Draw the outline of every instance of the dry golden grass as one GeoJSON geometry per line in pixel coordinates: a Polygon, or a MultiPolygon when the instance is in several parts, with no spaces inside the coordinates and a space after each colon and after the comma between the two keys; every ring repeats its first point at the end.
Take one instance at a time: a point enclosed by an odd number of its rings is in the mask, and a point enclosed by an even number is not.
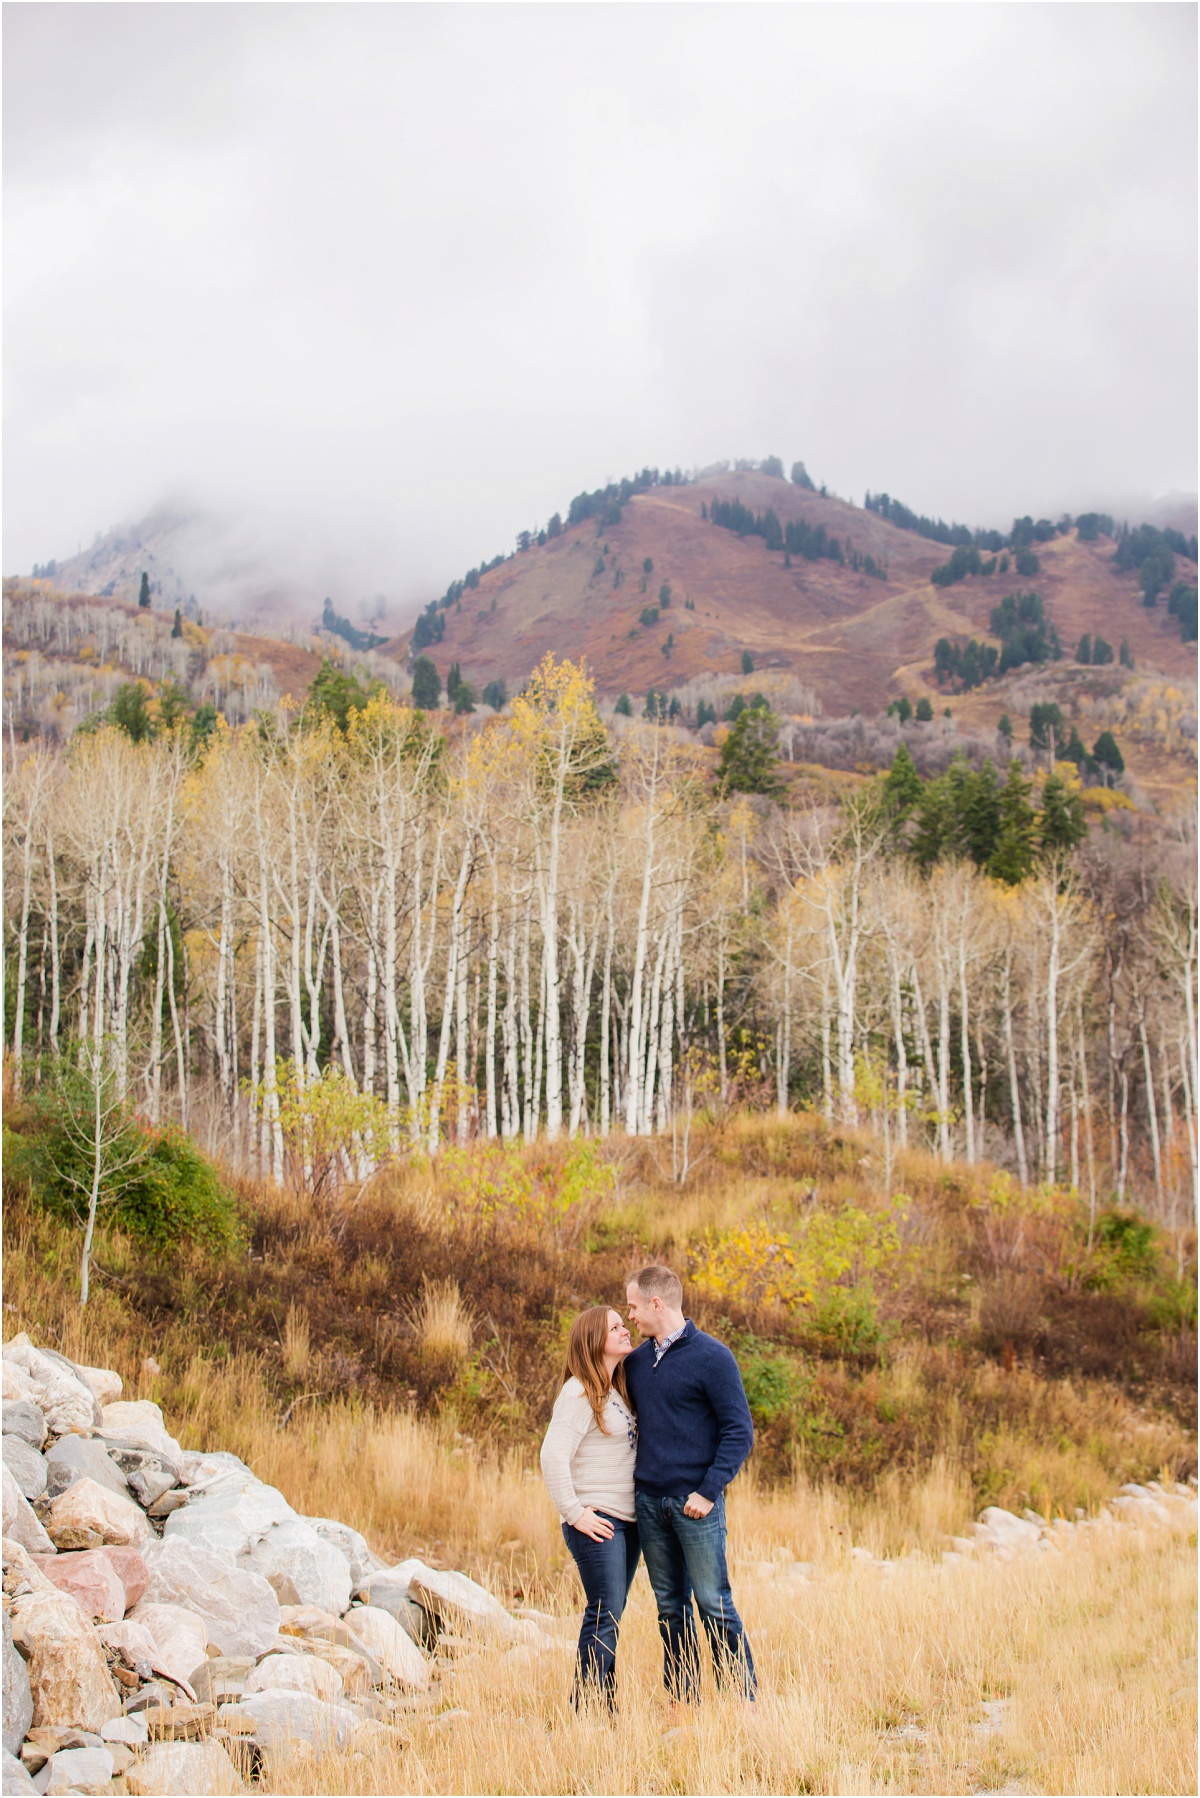
{"type": "Polygon", "coordinates": [[[412,1308],[410,1320],[419,1343],[430,1353],[464,1361],[470,1351],[473,1332],[473,1320],[469,1308],[464,1305],[457,1282],[452,1279],[430,1282],[426,1277],[422,1283],[421,1297],[412,1308]]]}
{"type": "Polygon", "coordinates": [[[436,1710],[412,1715],[407,1751],[301,1759],[271,1766],[262,1789],[280,1793],[654,1793],[913,1792],[1179,1793],[1195,1791],[1194,1532],[1095,1529],[1062,1553],[945,1568],[926,1556],[910,1555],[887,1577],[854,1563],[829,1541],[825,1503],[808,1510],[765,1509],[747,1492],[730,1506],[734,1588],[753,1639],[761,1680],[759,1714],[750,1720],[712,1690],[679,1730],[664,1735],[659,1648],[649,1587],[639,1573],[621,1637],[620,1718],[573,1714],[567,1702],[577,1590],[573,1572],[563,1569],[545,1594],[562,1623],[554,1649],[482,1647],[443,1671],[436,1710]],[[790,1521],[815,1559],[809,1578],[796,1575],[790,1521]]]}

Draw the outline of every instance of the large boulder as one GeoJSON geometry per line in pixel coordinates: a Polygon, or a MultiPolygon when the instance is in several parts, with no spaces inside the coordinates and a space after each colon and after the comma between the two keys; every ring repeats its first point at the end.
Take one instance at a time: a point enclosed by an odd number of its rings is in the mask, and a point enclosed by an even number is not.
{"type": "Polygon", "coordinates": [[[92,1392],[94,1398],[101,1407],[109,1403],[119,1400],[123,1389],[123,1382],[120,1375],[111,1370],[94,1368],[86,1365],[71,1363],[75,1376],[92,1392]]]}
{"type": "Polygon", "coordinates": [[[41,1498],[46,1491],[47,1479],[47,1463],[41,1454],[28,1442],[18,1435],[4,1435],[3,1440],[3,1462],[12,1474],[24,1497],[30,1501],[41,1498]]]}
{"type": "Polygon", "coordinates": [[[57,1592],[52,1596],[36,1594],[14,1600],[12,1612],[13,1636],[26,1656],[33,1699],[35,1726],[67,1725],[96,1732],[122,1709],[99,1639],[73,1599],[57,1592]]]}
{"type": "Polygon", "coordinates": [[[244,1792],[246,1788],[226,1750],[215,1740],[197,1743],[156,1743],[125,1773],[124,1782],[128,1793],[152,1795],[168,1793],[177,1798],[228,1798],[244,1792]]]}
{"type": "Polygon", "coordinates": [[[275,1688],[247,1695],[239,1705],[224,1706],[218,1714],[222,1723],[267,1749],[286,1749],[301,1746],[322,1749],[347,1745],[357,1729],[360,1720],[354,1711],[343,1705],[322,1700],[304,1692],[275,1688]]]}
{"type": "Polygon", "coordinates": [[[90,1391],[78,1378],[68,1364],[59,1365],[58,1360],[34,1348],[27,1337],[18,1337],[4,1347],[3,1358],[21,1369],[29,1377],[30,1395],[40,1408],[52,1433],[62,1434],[78,1430],[90,1430],[95,1424],[95,1402],[90,1391]]]}
{"type": "Polygon", "coordinates": [[[340,1700],[343,1690],[343,1680],[331,1663],[320,1657],[309,1654],[270,1653],[261,1661],[245,1682],[244,1697],[263,1690],[284,1689],[300,1691],[328,1701],[340,1700]]]}
{"type": "Polygon", "coordinates": [[[385,1567],[386,1563],[372,1551],[363,1536],[349,1526],[331,1519],[316,1517],[308,1517],[303,1519],[320,1537],[339,1552],[348,1564],[352,1583],[352,1589],[356,1589],[378,1571],[385,1567]]]}
{"type": "Polygon", "coordinates": [[[54,1500],[49,1512],[49,1533],[56,1547],[61,1550],[99,1546],[108,1543],[135,1547],[148,1540],[151,1532],[144,1514],[132,1500],[120,1496],[85,1475],[54,1500]]]}
{"type": "Polygon", "coordinates": [[[151,1666],[179,1683],[189,1683],[192,1671],[204,1660],[208,1637],[204,1620],[193,1611],[177,1604],[158,1604],[143,1599],[133,1610],[128,1621],[139,1624],[150,1636],[157,1651],[151,1666]]]}
{"type": "Polygon", "coordinates": [[[490,1625],[505,1635],[518,1636],[522,1634],[517,1620],[513,1619],[497,1599],[482,1586],[461,1573],[431,1569],[419,1559],[413,1558],[394,1565],[386,1570],[388,1580],[395,1587],[406,1581],[408,1595],[440,1622],[449,1619],[474,1624],[482,1623],[490,1625]]]}
{"type": "Polygon", "coordinates": [[[193,1487],[188,1505],[165,1520],[164,1540],[183,1540],[234,1562],[277,1523],[297,1517],[281,1493],[252,1476],[230,1474],[218,1478],[198,1492],[193,1487]]]}
{"type": "Polygon", "coordinates": [[[167,1433],[160,1407],[151,1401],[112,1401],[102,1407],[103,1416],[100,1431],[104,1437],[137,1444],[165,1455],[177,1468],[182,1466],[184,1453],[177,1441],[167,1433]]]}
{"type": "Polygon", "coordinates": [[[52,1501],[81,1479],[87,1478],[126,1499],[131,1497],[130,1488],[122,1472],[109,1455],[102,1441],[77,1435],[63,1436],[52,1444],[45,1457],[47,1476],[46,1494],[52,1501]]]}
{"type": "Polygon", "coordinates": [[[327,1658],[342,1674],[347,1690],[356,1689],[360,1682],[347,1680],[345,1655],[363,1663],[369,1685],[382,1685],[387,1677],[381,1664],[345,1621],[311,1606],[288,1607],[281,1608],[280,1636],[284,1639],[305,1643],[306,1648],[327,1658]]]}
{"type": "MultiPolygon", "coordinates": [[[[47,1428],[44,1416],[37,1404],[30,1397],[3,1401],[3,1435],[17,1435],[35,1449],[40,1450],[46,1441],[47,1428]]],[[[5,1368],[9,1368],[9,1363],[4,1363],[5,1368]]]]}
{"type": "Polygon", "coordinates": [[[28,1672],[25,1661],[14,1646],[9,1614],[6,1609],[3,1614],[3,1748],[11,1754],[16,1755],[32,1723],[33,1703],[28,1672]]]}
{"type": "Polygon", "coordinates": [[[280,1611],[277,1597],[267,1582],[257,1575],[238,1568],[206,1548],[166,1535],[162,1541],[150,1540],[142,1551],[149,1573],[145,1601],[182,1604],[203,1618],[209,1641],[224,1655],[261,1655],[270,1647],[279,1631],[280,1611]]]}
{"type": "Polygon", "coordinates": [[[126,1611],[126,1593],[116,1568],[103,1551],[84,1551],[39,1557],[38,1566],[56,1588],[75,1600],[83,1614],[92,1622],[120,1622],[126,1611]]]}
{"type": "MultiPolygon", "coordinates": [[[[351,1573],[344,1556],[302,1519],[292,1516],[271,1525],[262,1536],[246,1545],[236,1556],[240,1565],[265,1577],[283,1600],[294,1603],[311,1604],[340,1615],[349,1607],[351,1592],[351,1573]]],[[[191,1510],[176,1514],[182,1522],[191,1510]]]]}
{"type": "Polygon", "coordinates": [[[15,1542],[30,1554],[53,1553],[55,1546],[25,1498],[8,1466],[0,1466],[0,1480],[2,1487],[3,1536],[15,1542]]]}
{"type": "Polygon", "coordinates": [[[389,1676],[404,1686],[423,1690],[429,1685],[430,1666],[412,1639],[389,1613],[371,1606],[359,1606],[348,1612],[347,1622],[354,1634],[378,1661],[389,1676]]]}

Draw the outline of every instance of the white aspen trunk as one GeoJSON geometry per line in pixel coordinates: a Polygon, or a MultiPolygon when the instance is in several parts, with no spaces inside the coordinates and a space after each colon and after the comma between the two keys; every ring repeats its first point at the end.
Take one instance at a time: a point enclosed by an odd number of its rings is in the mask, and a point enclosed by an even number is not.
{"type": "MultiPolygon", "coordinates": [[[[156,950],[157,948],[147,1086],[151,1122],[157,1125],[160,1121],[161,1103],[162,1050],[162,1018],[166,964],[165,938],[168,926],[164,889],[160,890],[156,950]]],[[[163,885],[165,890],[166,869],[164,862],[163,885]]]]}
{"type": "Polygon", "coordinates": [[[484,1047],[486,1104],[486,1134],[489,1139],[496,1139],[498,1132],[496,1066],[496,1044],[500,926],[498,880],[494,858],[491,865],[491,898],[489,917],[485,1043],[484,1047]]]}
{"type": "Polygon", "coordinates": [[[1048,1183],[1053,1183],[1057,1174],[1059,1138],[1060,1077],[1058,1032],[1060,940],[1061,922],[1056,893],[1050,892],[1051,933],[1047,957],[1046,982],[1046,1043],[1047,1057],[1046,1080],[1045,1138],[1043,1150],[1043,1174],[1048,1183]]]}
{"type": "Polygon", "coordinates": [[[561,768],[552,815],[543,912],[544,957],[543,962],[543,999],[546,1088],[546,1126],[548,1139],[554,1142],[561,1133],[563,1118],[562,1093],[562,1060],[561,1004],[558,964],[558,909],[563,791],[566,769],[565,764],[561,768]]]}
{"type": "Polygon", "coordinates": [[[262,1141],[255,1136],[255,1121],[261,1122],[261,1110],[258,1095],[259,1086],[262,1079],[261,1046],[262,1011],[262,988],[263,976],[261,935],[256,933],[255,944],[254,994],[251,1029],[251,1059],[250,1082],[251,1090],[248,1108],[248,1124],[250,1135],[251,1158],[260,1176],[265,1172],[265,1160],[262,1141]]]}
{"type": "Polygon", "coordinates": [[[526,1141],[532,1141],[535,1131],[534,1058],[534,1036],[531,1008],[530,958],[531,934],[530,900],[527,899],[522,926],[520,981],[520,1012],[523,1131],[526,1141]]]}
{"type": "Polygon", "coordinates": [[[653,795],[647,805],[643,853],[642,883],[637,918],[633,975],[630,990],[627,1039],[627,1087],[625,1105],[625,1124],[628,1135],[637,1135],[642,1109],[643,1049],[641,1036],[645,971],[647,953],[649,909],[654,870],[654,840],[655,806],[653,795]]]}
{"type": "Polygon", "coordinates": [[[459,873],[454,892],[450,923],[446,974],[438,1048],[428,1127],[428,1147],[431,1154],[436,1153],[440,1138],[440,1114],[452,1027],[455,1019],[459,964],[462,950],[462,923],[463,903],[471,866],[471,842],[469,837],[464,844],[459,873]]]}
{"type": "Polygon", "coordinates": [[[1005,954],[1001,1002],[1004,1023],[1012,1124],[1021,1185],[1028,1185],[1028,1171],[1022,1118],[1014,1032],[1012,1022],[1011,983],[1011,947],[1007,947],[1005,954]]]}
{"type": "Polygon", "coordinates": [[[599,1062],[600,1094],[600,1136],[605,1139],[609,1136],[611,1125],[610,1023],[612,996],[612,964],[614,929],[613,906],[613,889],[610,883],[606,899],[606,930],[601,999],[599,1062]]]}
{"type": "Polygon", "coordinates": [[[16,1006],[13,1037],[13,1073],[14,1087],[19,1091],[23,1056],[24,1028],[28,959],[28,936],[32,894],[34,831],[35,827],[34,808],[31,804],[24,840],[22,855],[22,894],[18,946],[18,961],[16,991],[16,1006]]]}
{"type": "Polygon", "coordinates": [[[1144,1005],[1139,1014],[1138,1028],[1143,1057],[1148,1125],[1151,1141],[1156,1195],[1159,1203],[1160,1219],[1165,1215],[1165,1193],[1161,1149],[1152,1063],[1145,1023],[1144,1005]]]}
{"type": "Polygon", "coordinates": [[[380,926],[378,885],[373,883],[370,902],[370,919],[366,949],[366,981],[362,1020],[362,1060],[363,1070],[362,1091],[367,1094],[374,1095],[377,1061],[378,1037],[377,1023],[379,980],[379,965],[377,949],[380,926]]]}
{"type": "MultiPolygon", "coordinates": [[[[57,1054],[61,1007],[61,959],[59,938],[57,867],[53,835],[47,831],[47,859],[50,894],[50,920],[51,1004],[48,1037],[51,1054],[57,1054]]],[[[86,1022],[82,1033],[86,1038],[86,1022]]]]}
{"type": "Polygon", "coordinates": [[[890,953],[889,958],[891,1018],[897,1065],[898,1132],[901,1149],[908,1147],[907,1114],[908,1058],[903,1026],[902,984],[898,956],[890,953]]]}
{"type": "Polygon", "coordinates": [[[342,967],[340,922],[338,913],[336,909],[330,912],[329,929],[332,979],[334,1003],[335,1053],[340,1051],[343,1073],[351,1083],[355,1083],[355,1075],[345,1002],[342,967]]]}
{"type": "Polygon", "coordinates": [[[960,1050],[962,1062],[964,1113],[966,1128],[966,1158],[968,1165],[974,1165],[976,1158],[976,1144],[973,1105],[973,1076],[969,1027],[969,1002],[965,934],[966,918],[960,912],[958,942],[958,961],[960,1012],[960,1050]]]}

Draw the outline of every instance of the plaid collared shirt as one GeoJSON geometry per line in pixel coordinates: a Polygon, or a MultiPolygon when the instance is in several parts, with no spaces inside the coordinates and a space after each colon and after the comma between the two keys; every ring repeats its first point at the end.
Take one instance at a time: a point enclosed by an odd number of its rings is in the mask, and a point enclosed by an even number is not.
{"type": "Polygon", "coordinates": [[[654,1347],[654,1360],[656,1367],[669,1347],[684,1336],[687,1327],[686,1322],[679,1329],[661,1340],[655,1340],[654,1347]]]}

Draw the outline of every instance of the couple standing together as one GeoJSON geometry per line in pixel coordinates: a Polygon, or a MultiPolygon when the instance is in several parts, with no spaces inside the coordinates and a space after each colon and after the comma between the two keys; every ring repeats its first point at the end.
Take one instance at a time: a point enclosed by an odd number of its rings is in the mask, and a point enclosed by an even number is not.
{"type": "Polygon", "coordinates": [[[636,1349],[617,1310],[599,1305],[580,1314],[571,1328],[562,1388],[540,1453],[543,1475],[583,1584],[587,1603],[579,1640],[575,1698],[589,1692],[614,1705],[617,1633],[639,1558],[643,1555],[656,1600],[664,1657],[664,1681],[670,1701],[689,1702],[696,1696],[699,1664],[694,1598],[712,1651],[718,1680],[733,1683],[748,1703],[757,1695],[751,1650],[731,1595],[727,1569],[724,1491],[753,1446],[753,1426],[739,1370],[730,1350],[682,1315],[682,1283],[669,1268],[651,1265],[636,1275],[627,1288],[628,1317],[645,1339],[636,1349]]]}

